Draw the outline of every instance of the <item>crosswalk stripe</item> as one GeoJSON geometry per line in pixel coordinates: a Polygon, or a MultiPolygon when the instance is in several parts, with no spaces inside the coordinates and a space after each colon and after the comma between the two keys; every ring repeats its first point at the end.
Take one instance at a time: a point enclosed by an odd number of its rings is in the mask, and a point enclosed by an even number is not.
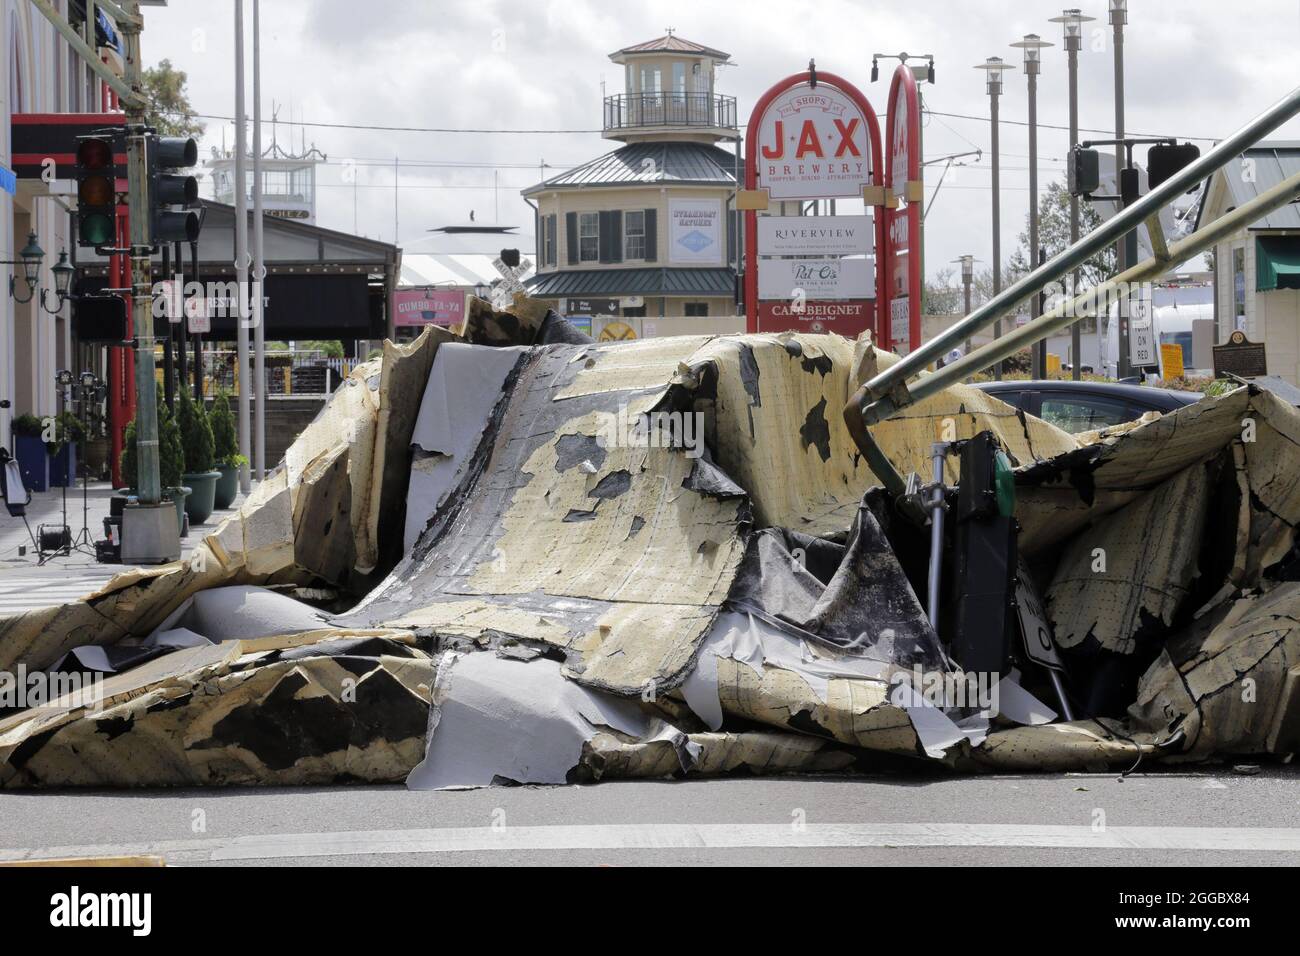
{"type": "Polygon", "coordinates": [[[282,833],[141,843],[0,849],[0,862],[76,857],[161,856],[171,863],[198,863],[285,858],[396,854],[434,854],[472,852],[548,852],[582,850],[672,850],[974,847],[1032,847],[1083,851],[1134,850],[1264,851],[1300,853],[1300,828],[1122,826],[1096,830],[1088,826],[1005,824],[923,823],[782,824],[648,824],[524,826],[353,831],[286,834],[282,833]]]}

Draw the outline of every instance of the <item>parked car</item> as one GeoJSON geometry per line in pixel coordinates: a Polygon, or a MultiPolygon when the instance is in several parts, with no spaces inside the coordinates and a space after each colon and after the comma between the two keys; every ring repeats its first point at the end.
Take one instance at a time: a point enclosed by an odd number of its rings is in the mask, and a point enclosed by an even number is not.
{"type": "Polygon", "coordinates": [[[976,382],[976,387],[1028,413],[1047,421],[1072,434],[1107,427],[1136,419],[1147,411],[1170,412],[1195,402],[1202,397],[1201,393],[1121,383],[1053,380],[1012,381],[976,382]]]}

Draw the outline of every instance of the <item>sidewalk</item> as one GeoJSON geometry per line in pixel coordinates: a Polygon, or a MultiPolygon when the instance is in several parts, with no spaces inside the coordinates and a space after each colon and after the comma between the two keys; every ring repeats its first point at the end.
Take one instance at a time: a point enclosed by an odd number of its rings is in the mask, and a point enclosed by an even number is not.
{"type": "MultiPolygon", "coordinates": [[[[95,560],[93,544],[82,544],[81,549],[49,558],[44,565],[40,565],[36,550],[20,518],[13,518],[0,506],[0,617],[26,610],[64,603],[96,590],[127,566],[119,564],[101,564],[95,560]]],[[[91,542],[104,537],[103,518],[108,515],[112,488],[108,482],[90,482],[86,496],[86,522],[91,542]]],[[[58,525],[62,523],[63,489],[34,494],[27,510],[27,520],[34,535],[41,524],[58,525]]],[[[191,526],[189,535],[181,540],[182,558],[187,557],[197,543],[243,502],[242,494],[230,509],[217,511],[201,526],[191,526]]],[[[67,498],[67,520],[74,542],[79,538],[83,522],[82,488],[79,484],[75,489],[69,488],[67,498]]]]}

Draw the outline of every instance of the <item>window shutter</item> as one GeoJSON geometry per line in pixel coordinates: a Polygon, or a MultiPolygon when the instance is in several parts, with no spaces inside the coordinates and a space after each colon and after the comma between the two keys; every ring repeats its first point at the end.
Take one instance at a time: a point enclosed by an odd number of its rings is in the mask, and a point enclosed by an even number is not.
{"type": "Polygon", "coordinates": [[[726,247],[727,265],[736,261],[735,256],[736,247],[735,246],[736,235],[735,224],[736,217],[734,212],[730,211],[724,211],[725,222],[724,227],[726,231],[726,247]]]}
{"type": "Polygon", "coordinates": [[[611,213],[607,211],[600,211],[599,216],[598,261],[605,264],[613,261],[611,257],[610,242],[612,235],[611,213]]]}
{"type": "MultiPolygon", "coordinates": [[[[609,224],[608,228],[609,240],[609,262],[618,263],[623,262],[623,246],[624,242],[623,227],[623,215],[621,209],[609,212],[609,224]]],[[[602,223],[602,237],[607,228],[602,223]]]]}
{"type": "Polygon", "coordinates": [[[552,214],[547,217],[546,228],[549,245],[546,262],[546,266],[555,266],[557,263],[557,214],[552,214]]]}
{"type": "Polygon", "coordinates": [[[645,229],[645,261],[650,262],[657,261],[657,210],[652,208],[644,209],[645,229]]]}
{"type": "Polygon", "coordinates": [[[566,232],[567,264],[572,265],[578,264],[579,260],[578,221],[576,212],[567,212],[566,217],[566,232]]]}

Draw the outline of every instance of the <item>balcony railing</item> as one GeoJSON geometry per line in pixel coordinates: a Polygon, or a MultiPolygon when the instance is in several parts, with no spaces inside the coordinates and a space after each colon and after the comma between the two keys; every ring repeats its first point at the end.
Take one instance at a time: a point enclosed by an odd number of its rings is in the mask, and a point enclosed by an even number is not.
{"type": "Polygon", "coordinates": [[[604,128],[605,132],[651,127],[687,127],[737,129],[736,98],[707,93],[660,92],[656,93],[620,94],[606,97],[604,103],[604,128]]]}

